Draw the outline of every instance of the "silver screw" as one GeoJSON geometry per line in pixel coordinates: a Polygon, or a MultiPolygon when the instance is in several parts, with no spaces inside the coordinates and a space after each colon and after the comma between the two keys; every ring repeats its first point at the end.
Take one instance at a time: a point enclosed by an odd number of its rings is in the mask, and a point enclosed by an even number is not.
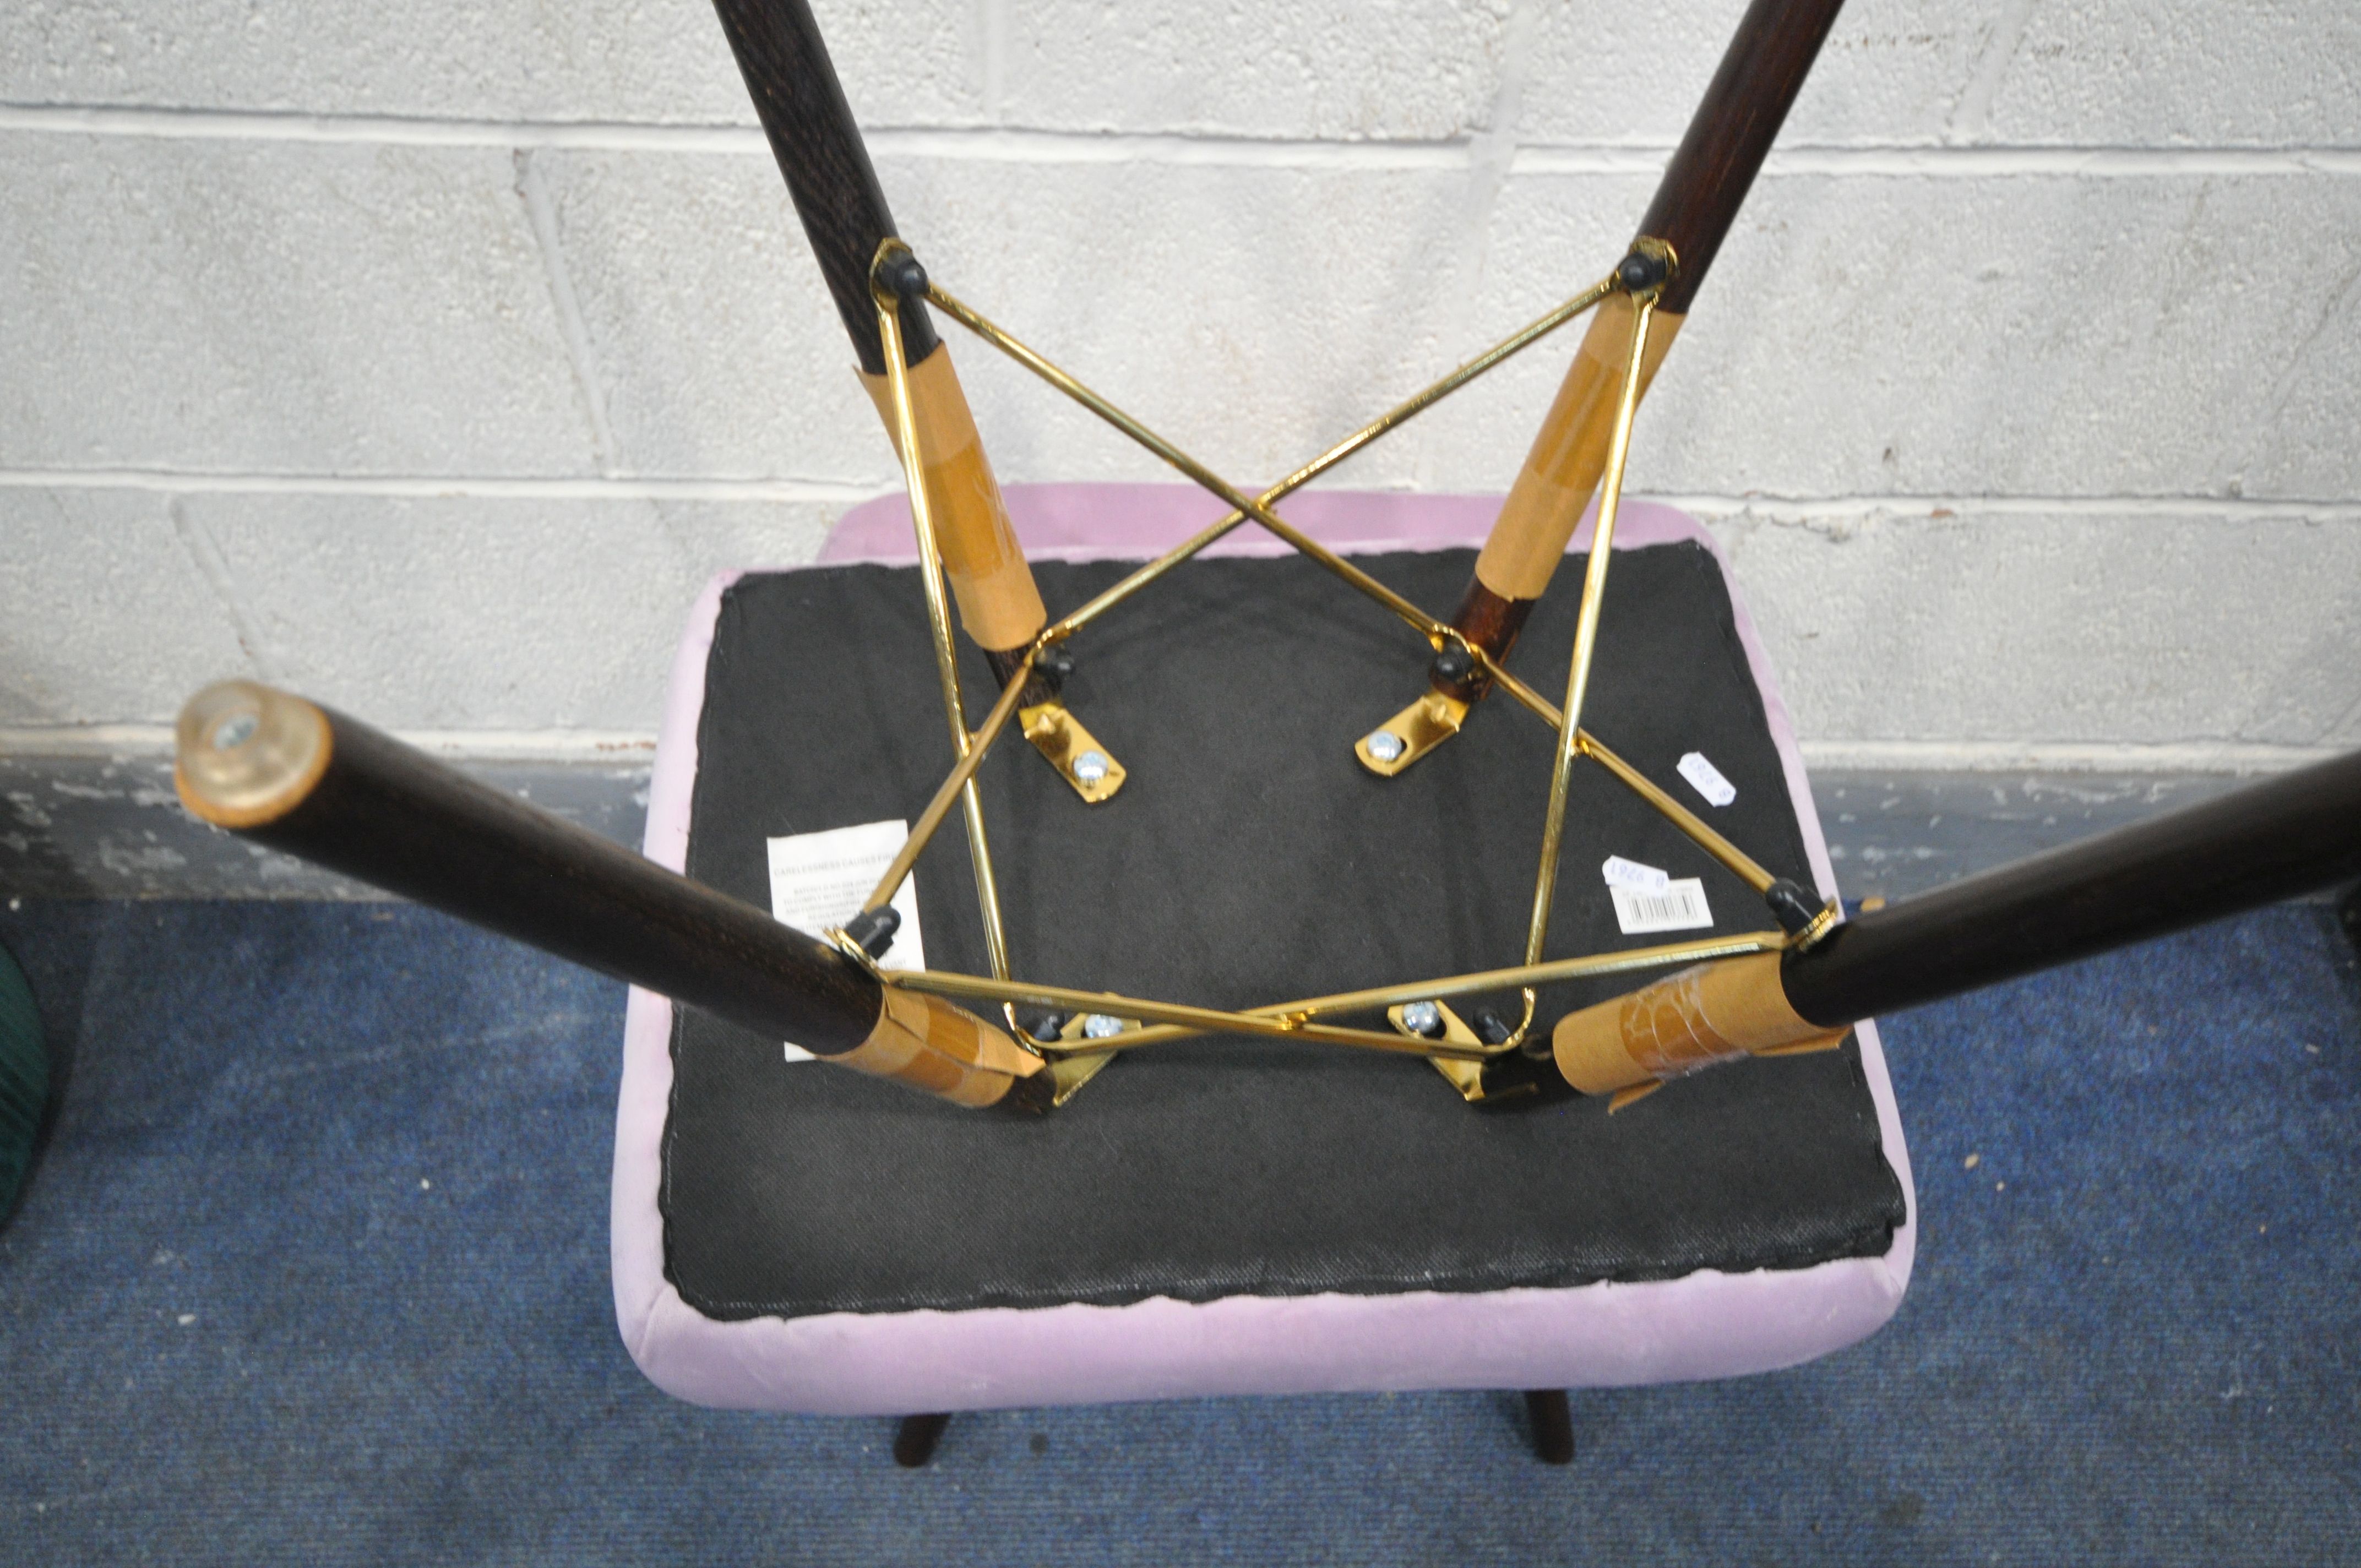
{"type": "Polygon", "coordinates": [[[1438,1003],[1424,1000],[1410,1003],[1402,1008],[1401,1020],[1405,1027],[1414,1034],[1423,1036],[1430,1036],[1441,1029],[1442,1017],[1438,1003]]]}
{"type": "Polygon", "coordinates": [[[1082,1030],[1085,1037],[1098,1040],[1110,1037],[1123,1032],[1123,1021],[1108,1015],[1093,1014],[1085,1016],[1082,1030]]]}
{"type": "Polygon", "coordinates": [[[1400,757],[1406,749],[1404,740],[1389,730],[1380,729],[1370,734],[1365,743],[1370,755],[1382,762],[1390,762],[1400,757]]]}
{"type": "Polygon", "coordinates": [[[240,713],[228,718],[216,728],[213,737],[213,744],[217,749],[225,751],[235,749],[252,738],[258,727],[258,717],[250,713],[240,713]]]}
{"type": "Polygon", "coordinates": [[[1073,760],[1072,768],[1073,775],[1084,784],[1095,784],[1106,777],[1111,766],[1110,760],[1102,752],[1094,749],[1085,751],[1073,760]]]}

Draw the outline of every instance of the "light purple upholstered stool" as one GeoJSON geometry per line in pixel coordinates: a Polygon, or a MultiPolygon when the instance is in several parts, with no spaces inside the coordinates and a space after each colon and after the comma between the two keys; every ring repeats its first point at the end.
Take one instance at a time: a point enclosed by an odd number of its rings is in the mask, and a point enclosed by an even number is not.
{"type": "MultiPolygon", "coordinates": [[[[1795,1365],[1865,1338],[1896,1311],[1913,1266],[1916,1209],[1905,1147],[1874,1025],[1860,1027],[1861,1055],[1886,1157],[1903,1188],[1907,1214],[1883,1256],[1845,1258],[1799,1269],[1697,1273],[1669,1280],[1477,1292],[1143,1300],[1130,1305],[851,1313],[719,1321],[689,1307],[665,1277],[659,1157],[672,1082],[670,1003],[635,988],[629,998],[614,1173],[611,1258],[620,1330],[630,1353],[650,1380],[686,1400],[719,1407],[862,1416],[1246,1393],[1457,1388],[1564,1389],[1723,1377],[1795,1365]]],[[[1006,497],[1020,539],[1034,560],[1147,559],[1211,521],[1224,509],[1195,488],[1167,486],[1013,486],[1006,497]]],[[[1498,510],[1498,499],[1311,492],[1290,502],[1290,520],[1340,553],[1478,547],[1498,510]]],[[[709,584],[691,613],[672,674],[649,804],[644,852],[675,871],[685,867],[708,651],[727,575],[709,584]]],[[[1820,895],[1838,891],[1788,718],[1752,621],[1732,585],[1735,618],[1780,756],[1820,895]]],[[[906,502],[897,495],[856,507],[833,531],[816,565],[915,561],[906,502]]],[[[1665,506],[1627,502],[1615,543],[1618,551],[1677,541],[1714,542],[1697,521],[1665,506]]],[[[1287,548],[1249,525],[1207,554],[1281,555],[1287,548]]],[[[1587,550],[1587,521],[1574,545],[1587,550]]]]}

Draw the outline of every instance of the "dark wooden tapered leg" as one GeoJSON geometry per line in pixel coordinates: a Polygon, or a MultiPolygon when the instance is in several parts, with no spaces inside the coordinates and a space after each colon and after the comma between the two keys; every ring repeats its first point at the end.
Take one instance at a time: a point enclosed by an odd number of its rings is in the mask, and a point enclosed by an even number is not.
{"type": "Polygon", "coordinates": [[[1526,1390],[1525,1397],[1536,1455],[1544,1463],[1559,1466],[1572,1463],[1575,1448],[1568,1396],[1563,1389],[1526,1390]]]}
{"type": "Polygon", "coordinates": [[[913,1415],[903,1418],[899,1424],[893,1451],[895,1463],[906,1469],[926,1466],[933,1454],[950,1418],[947,1413],[913,1415]]]}

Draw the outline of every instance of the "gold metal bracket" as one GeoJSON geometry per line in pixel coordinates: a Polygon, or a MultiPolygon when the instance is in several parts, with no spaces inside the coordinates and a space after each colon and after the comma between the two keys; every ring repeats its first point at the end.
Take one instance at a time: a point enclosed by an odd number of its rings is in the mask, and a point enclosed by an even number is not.
{"type": "Polygon", "coordinates": [[[1060,702],[1054,700],[1021,708],[1018,717],[1023,734],[1087,804],[1105,802],[1120,790],[1128,775],[1125,768],[1060,702]]]}
{"type": "MultiPolygon", "coordinates": [[[[1116,1057],[1115,1048],[1052,1056],[1049,1069],[1054,1089],[1051,1107],[1061,1107],[1116,1057]]],[[[1093,1038],[1086,1030],[1092,1021],[1107,1015],[1078,1014],[1069,1018],[1060,1030],[1060,1041],[1079,1044],[1093,1038]]],[[[1118,1018],[1116,1035],[1136,1032],[1141,1025],[1136,1021],[1118,1018]]]]}
{"type": "MultiPolygon", "coordinates": [[[[1469,1103],[1480,1102],[1486,1098],[1483,1090],[1483,1062],[1432,1057],[1427,1059],[1469,1103]]],[[[1444,1028],[1439,1043],[1483,1048],[1485,1044],[1453,1009],[1439,1000],[1422,1004],[1434,1006],[1444,1028]]],[[[1387,1010],[1387,1019],[1398,1032],[1415,1039],[1434,1039],[1433,1036],[1422,1035],[1406,1021],[1407,1009],[1422,1003],[1411,1003],[1394,1005],[1387,1010]]],[[[1520,1093],[1528,1087],[1520,1085],[1520,1093]]]]}
{"type": "Polygon", "coordinates": [[[1468,702],[1432,690],[1355,743],[1355,751],[1362,765],[1382,777],[1394,777],[1457,733],[1470,708],[1468,702]]]}
{"type": "Polygon", "coordinates": [[[1795,935],[1791,945],[1798,951],[1806,951],[1818,944],[1841,919],[1841,904],[1831,898],[1800,933],[1795,935]]]}

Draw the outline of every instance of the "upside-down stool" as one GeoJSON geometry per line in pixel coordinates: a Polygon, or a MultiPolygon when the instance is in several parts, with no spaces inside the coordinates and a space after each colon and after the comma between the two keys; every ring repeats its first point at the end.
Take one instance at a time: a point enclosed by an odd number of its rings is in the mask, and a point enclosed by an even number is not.
{"type": "MultiPolygon", "coordinates": [[[[922,1460],[946,1411],[1247,1393],[1480,1387],[1533,1390],[1537,1429],[1563,1425],[1563,1389],[1729,1376],[1793,1365],[1861,1340],[1894,1313],[1911,1272],[1914,1209],[1906,1152],[1873,1024],[1830,1053],[1716,1069],[1611,1113],[1603,1099],[1485,1113],[1422,1060],[1236,1036],[1167,1042],[1124,1054],[1048,1118],[981,1113],[785,1057],[779,1045],[634,988],[629,999],[614,1174],[612,1260],[619,1324],[631,1355],[659,1387],[705,1406],[907,1418],[899,1456],[922,1460]]],[[[1005,743],[980,769],[1016,972],[1053,983],[1235,1006],[1514,964],[1521,952],[1554,733],[1506,702],[1487,704],[1453,744],[1392,780],[1365,771],[1352,745],[1423,672],[1387,613],[1251,529],[1225,540],[1076,640],[1068,702],[1129,771],[1122,795],[1090,806],[1021,742],[1005,743]]],[[[666,867],[768,908],[768,838],[918,815],[950,765],[906,500],[895,495],[854,510],[809,566],[722,575],[696,603],[675,664],[649,800],[645,852],[666,867]]],[[[1678,791],[1683,754],[1703,752],[1737,791],[1709,819],[1772,872],[1835,896],[1834,878],[1784,707],[1712,536],[1675,510],[1625,502],[1586,724],[1649,777],[1678,791]]],[[[1551,955],[1666,941],[1621,932],[1598,868],[1609,853],[1701,881],[1719,931],[1761,929],[1762,900],[1598,768],[1576,772],[1551,955]]],[[[1183,486],[1012,486],[1007,503],[1053,615],[1220,515],[1222,503],[1183,486]]],[[[1447,602],[1465,582],[1498,499],[1311,491],[1290,503],[1291,521],[1420,603],[1447,602]]],[[[917,863],[928,962],[980,973],[983,939],[964,848],[943,833],[917,863]]],[[[1542,602],[1510,663],[1544,685],[1566,665],[1576,601],[1571,593],[1542,602]]],[[[1628,974],[1544,989],[1543,1020],[1637,984],[1628,974]]],[[[996,689],[980,654],[961,643],[972,724],[996,689]]]]}

